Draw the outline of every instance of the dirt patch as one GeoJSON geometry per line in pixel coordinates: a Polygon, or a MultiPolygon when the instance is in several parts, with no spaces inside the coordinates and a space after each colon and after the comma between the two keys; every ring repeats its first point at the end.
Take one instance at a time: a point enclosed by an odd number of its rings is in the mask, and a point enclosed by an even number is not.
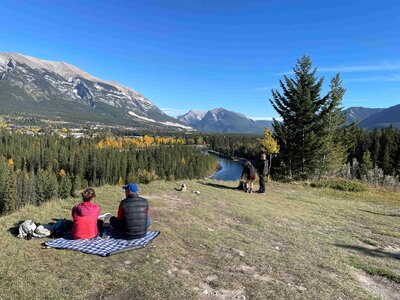
{"type": "Polygon", "coordinates": [[[394,300],[400,300],[400,292],[399,285],[388,280],[384,278],[376,276],[372,276],[365,273],[359,273],[355,276],[360,283],[363,288],[367,290],[371,293],[376,296],[382,297],[383,299],[394,300]]]}
{"type": "Polygon", "coordinates": [[[201,283],[199,287],[194,290],[199,294],[199,299],[211,299],[232,300],[232,299],[239,300],[246,300],[247,298],[245,294],[245,291],[243,287],[236,287],[236,289],[219,289],[211,287],[208,283],[201,283]]]}

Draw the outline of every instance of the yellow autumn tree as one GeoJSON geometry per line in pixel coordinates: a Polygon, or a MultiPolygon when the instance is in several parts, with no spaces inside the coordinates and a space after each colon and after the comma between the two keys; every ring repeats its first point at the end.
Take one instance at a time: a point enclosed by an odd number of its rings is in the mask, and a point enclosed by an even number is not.
{"type": "Polygon", "coordinates": [[[60,169],[58,173],[59,178],[63,178],[66,174],[66,173],[64,169],[60,169]]]}
{"type": "Polygon", "coordinates": [[[13,158],[12,160],[11,158],[7,160],[7,163],[10,168],[11,168],[15,165],[14,164],[13,158]]]}
{"type": "Polygon", "coordinates": [[[124,185],[124,181],[121,176],[120,178],[119,176],[118,184],[117,182],[118,186],[120,186],[124,185]]]}
{"type": "Polygon", "coordinates": [[[272,132],[269,128],[265,128],[264,131],[264,137],[263,139],[259,139],[260,145],[260,150],[268,156],[269,156],[269,170],[271,169],[272,159],[275,156],[279,153],[280,149],[280,147],[277,141],[273,136],[272,132]]]}

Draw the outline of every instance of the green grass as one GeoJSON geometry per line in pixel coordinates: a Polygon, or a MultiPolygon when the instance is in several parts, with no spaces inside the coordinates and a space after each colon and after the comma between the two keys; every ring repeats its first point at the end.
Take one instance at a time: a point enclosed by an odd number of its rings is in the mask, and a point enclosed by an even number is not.
{"type": "MultiPolygon", "coordinates": [[[[233,189],[238,183],[207,180],[185,181],[189,191],[183,192],[176,191],[181,182],[167,182],[159,181],[140,186],[142,195],[148,198],[151,206],[152,230],[161,230],[161,235],[146,248],[104,258],[72,251],[41,248],[42,239],[24,240],[15,238],[8,230],[20,221],[28,218],[41,223],[51,222],[52,218],[70,218],[70,209],[76,203],[77,199],[57,200],[38,207],[29,206],[18,212],[0,218],[0,238],[1,242],[0,261],[0,299],[213,299],[297,299],[379,299],[378,295],[364,289],[357,277],[360,271],[369,276],[384,277],[399,290],[400,261],[395,254],[386,249],[400,249],[399,193],[370,188],[357,193],[328,189],[316,189],[299,184],[267,183],[267,195],[249,194],[233,189]],[[201,194],[191,193],[197,189],[201,194]]],[[[118,187],[105,186],[95,190],[102,213],[109,212],[115,213],[123,194],[118,187]]]]}
{"type": "Polygon", "coordinates": [[[389,270],[381,268],[379,268],[369,265],[363,263],[359,261],[355,261],[351,260],[350,263],[352,266],[356,268],[364,271],[371,275],[378,276],[386,277],[388,279],[400,284],[400,275],[398,275],[389,270]]]}

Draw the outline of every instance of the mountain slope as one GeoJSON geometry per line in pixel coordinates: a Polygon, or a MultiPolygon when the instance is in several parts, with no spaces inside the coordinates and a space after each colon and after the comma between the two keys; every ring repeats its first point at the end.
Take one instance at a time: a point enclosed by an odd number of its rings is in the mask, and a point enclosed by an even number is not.
{"type": "Polygon", "coordinates": [[[97,78],[72,65],[62,62],[55,62],[43,60],[15,53],[0,53],[0,113],[18,113],[46,118],[59,118],[65,121],[82,122],[88,121],[101,122],[109,124],[145,127],[149,126],[162,127],[170,126],[175,127],[185,127],[182,123],[168,116],[141,94],[129,88],[114,82],[108,82],[97,78]]]}
{"type": "Polygon", "coordinates": [[[359,123],[359,126],[368,129],[380,128],[385,127],[392,125],[393,127],[400,128],[400,104],[388,108],[381,111],[363,120],[359,123]]]}
{"type": "Polygon", "coordinates": [[[350,108],[344,110],[343,113],[345,113],[346,117],[346,125],[363,120],[385,109],[383,108],[376,108],[356,107],[348,107],[350,108]]]}

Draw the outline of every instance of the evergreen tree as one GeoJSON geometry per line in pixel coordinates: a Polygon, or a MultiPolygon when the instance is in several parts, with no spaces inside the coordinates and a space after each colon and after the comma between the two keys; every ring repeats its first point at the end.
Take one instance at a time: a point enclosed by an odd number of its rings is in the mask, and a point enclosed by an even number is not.
{"type": "Polygon", "coordinates": [[[45,173],[46,173],[46,179],[45,190],[44,192],[46,201],[48,201],[57,197],[58,195],[58,182],[57,177],[53,170],[49,168],[45,173]]]}
{"type": "MultiPolygon", "coordinates": [[[[283,91],[273,90],[271,104],[281,117],[284,122],[279,122],[275,119],[273,124],[276,135],[280,143],[283,157],[287,167],[289,177],[305,178],[314,175],[320,166],[324,156],[329,154],[325,144],[329,130],[327,130],[327,119],[335,117],[335,109],[340,106],[340,94],[333,96],[330,91],[327,95],[321,97],[320,95],[323,82],[323,78],[319,79],[315,76],[317,69],[312,69],[312,63],[311,58],[307,56],[303,56],[297,63],[294,69],[294,80],[284,75],[284,81],[280,81],[280,85],[283,91]]],[[[332,127],[337,122],[331,122],[332,127]]]]}
{"type": "Polygon", "coordinates": [[[18,198],[17,185],[17,176],[15,171],[11,168],[9,168],[8,172],[7,183],[5,192],[3,200],[3,213],[8,213],[12,212],[16,210],[18,198]]]}
{"type": "Polygon", "coordinates": [[[0,214],[4,212],[5,203],[4,202],[4,198],[6,193],[7,185],[8,169],[6,161],[4,157],[2,155],[0,158],[0,214]]]}
{"type": "Polygon", "coordinates": [[[70,177],[68,173],[65,174],[65,175],[60,178],[59,188],[58,195],[60,198],[64,199],[69,197],[71,193],[72,185],[70,177]]]}
{"type": "Polygon", "coordinates": [[[42,170],[44,169],[39,169],[37,173],[36,182],[36,195],[37,203],[38,205],[45,202],[46,200],[46,191],[45,193],[47,186],[47,176],[46,171],[42,170]]]}
{"type": "Polygon", "coordinates": [[[346,161],[347,151],[349,146],[343,143],[338,134],[339,129],[345,124],[346,120],[345,116],[342,111],[341,102],[346,91],[342,86],[342,84],[339,73],[331,81],[330,86],[331,90],[329,96],[329,100],[321,111],[327,111],[321,122],[323,135],[320,137],[322,141],[322,153],[321,151],[322,158],[319,170],[319,179],[324,173],[328,173],[339,169],[346,161]]]}
{"type": "Polygon", "coordinates": [[[373,169],[373,164],[371,158],[371,152],[370,154],[369,150],[366,150],[363,155],[361,163],[361,179],[363,179],[367,176],[368,172],[369,171],[373,169]]]}

